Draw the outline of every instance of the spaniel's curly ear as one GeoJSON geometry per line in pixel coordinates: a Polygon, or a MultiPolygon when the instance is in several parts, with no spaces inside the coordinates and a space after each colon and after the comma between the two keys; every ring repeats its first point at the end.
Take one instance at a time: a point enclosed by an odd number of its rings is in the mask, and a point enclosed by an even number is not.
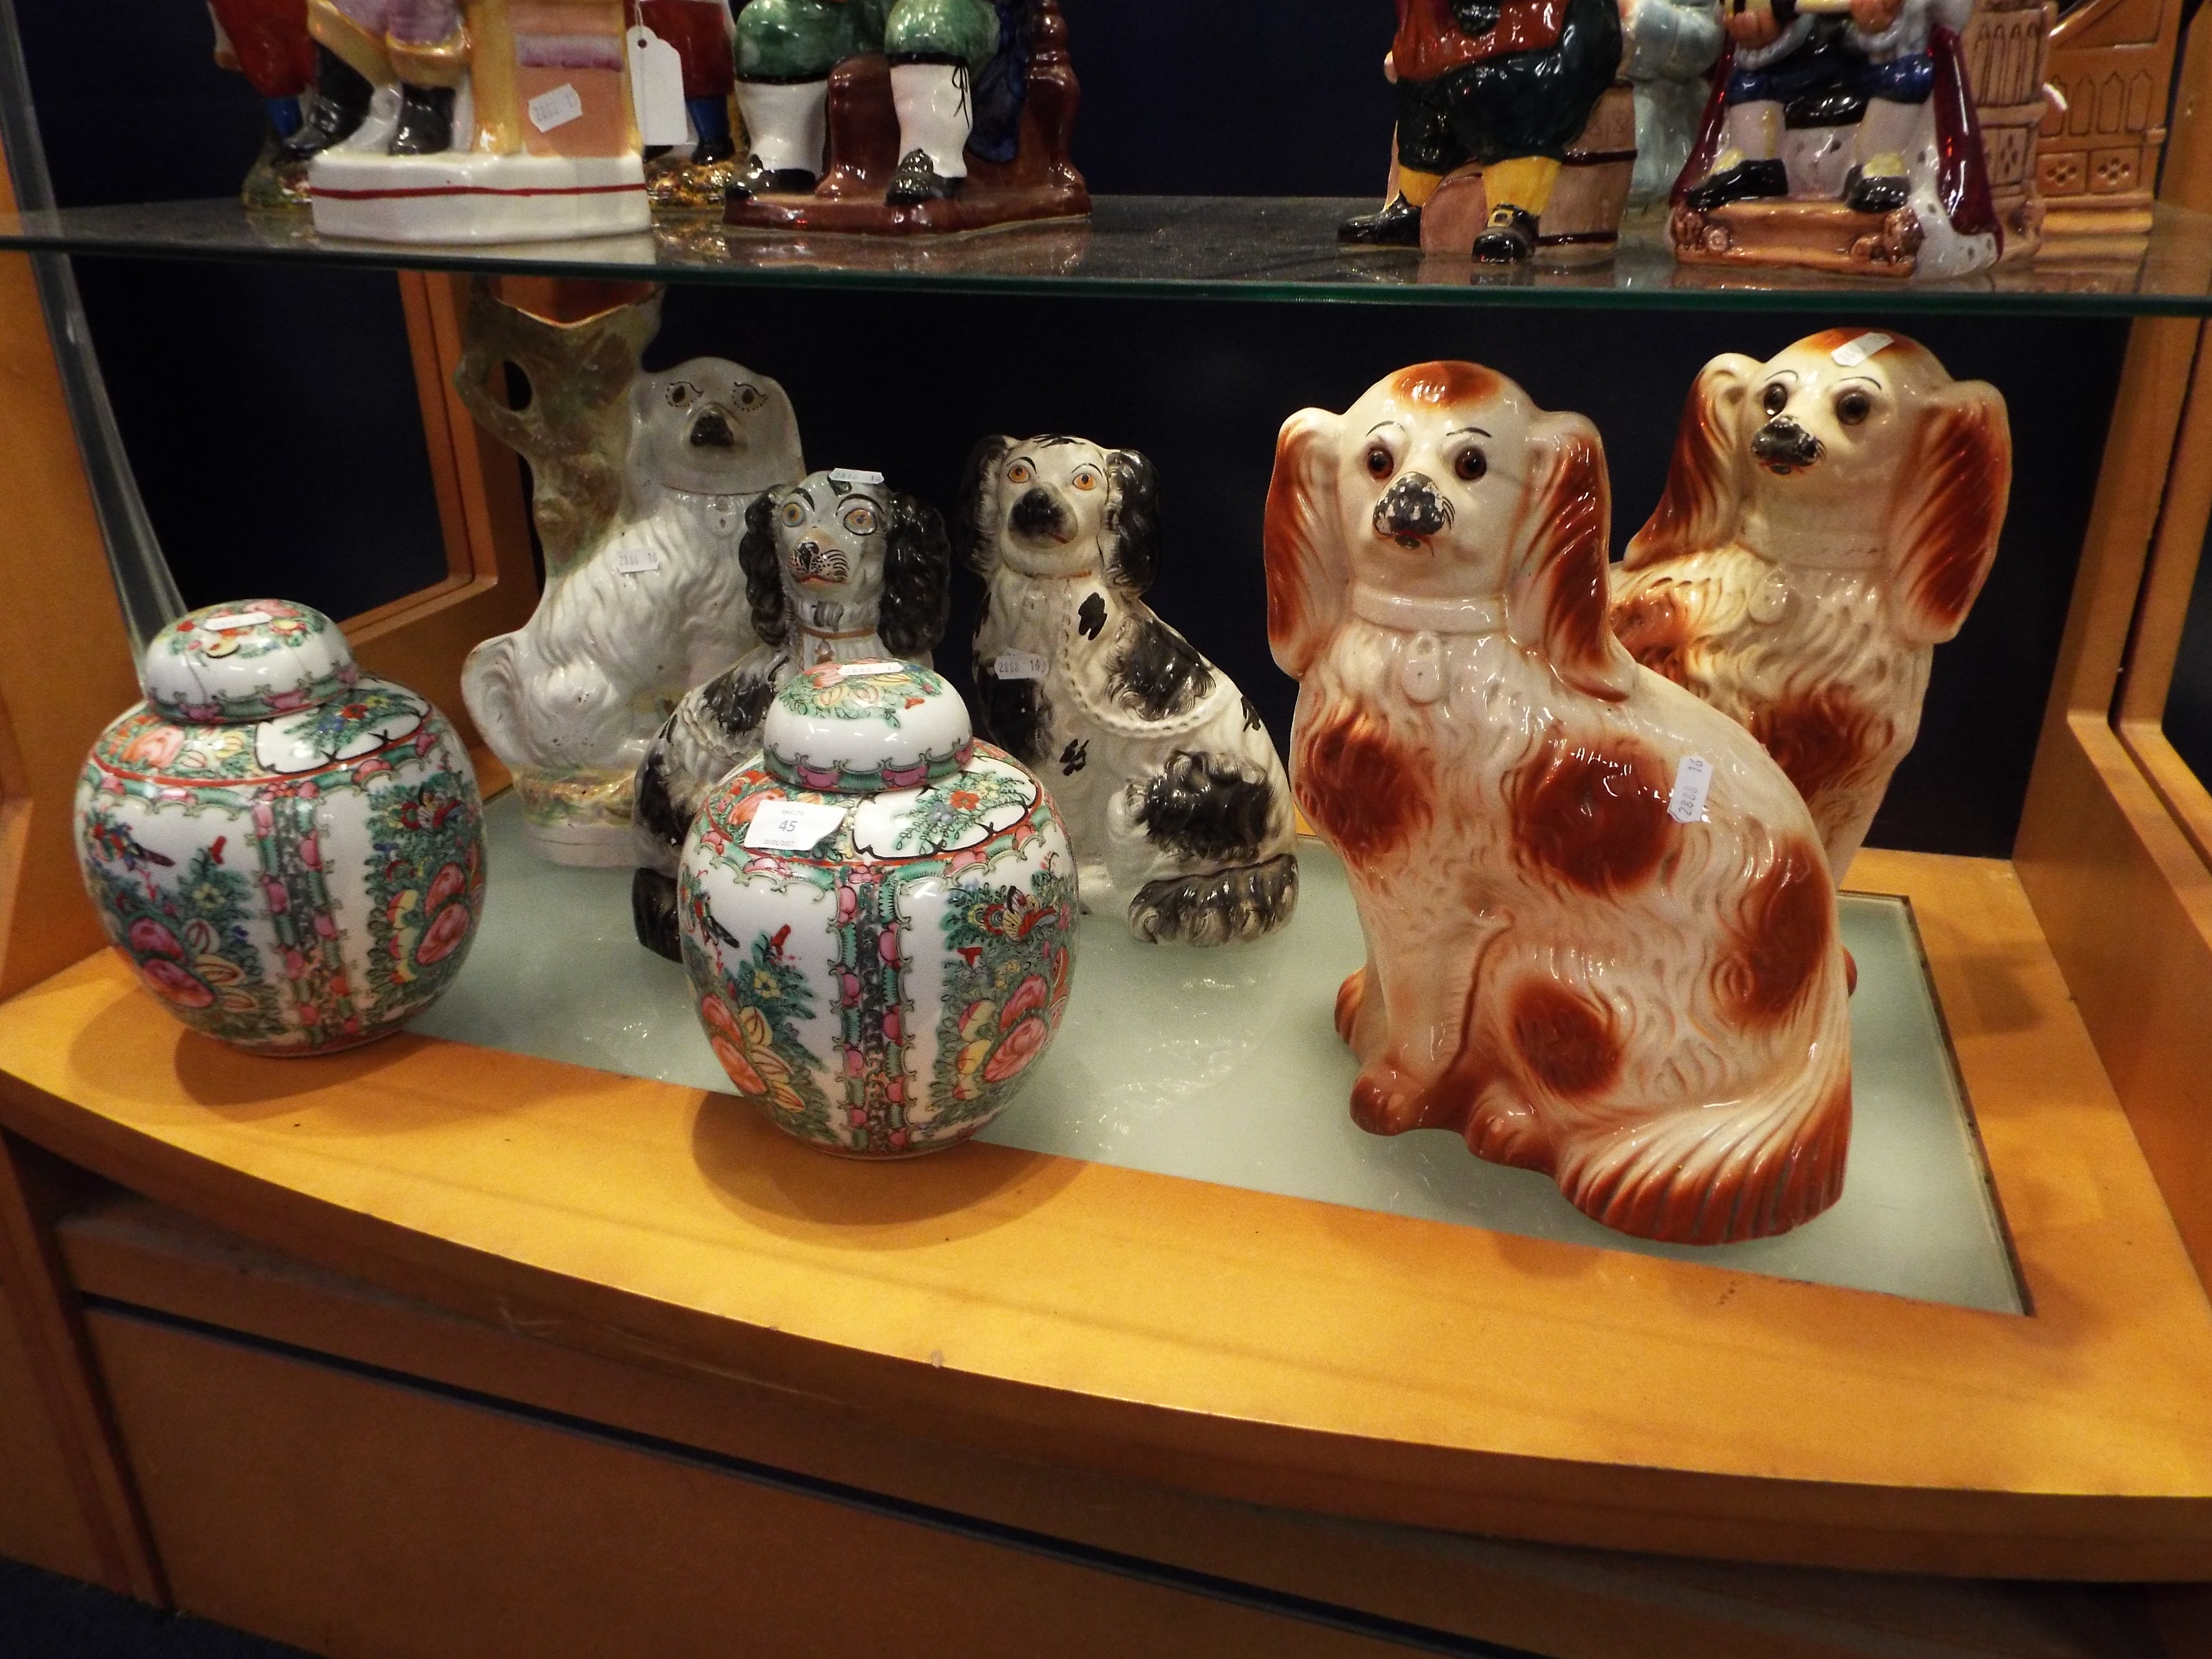
{"type": "Polygon", "coordinates": [[[1748,356],[1730,353],[1715,358],[1699,373],[1685,403],[1662,495],[1649,520],[1629,544],[1625,564],[1632,569],[1726,543],[1735,535],[1741,506],[1747,398],[1762,365],[1748,356]]]}
{"type": "Polygon", "coordinates": [[[1103,527],[1108,547],[1108,569],[1110,579],[1133,596],[1145,592],[1157,577],[1161,554],[1161,527],[1158,482],[1153,465],[1144,454],[1134,451],[1113,451],[1106,456],[1110,489],[1103,527]]]}
{"type": "Polygon", "coordinates": [[[980,440],[971,451],[966,463],[951,529],[951,540],[963,563],[979,574],[988,577],[999,563],[998,541],[1001,523],[999,496],[1004,459],[1017,441],[1007,435],[994,435],[980,440]]]}
{"type": "Polygon", "coordinates": [[[1609,621],[1609,482],[1601,440],[1594,425],[1578,414],[1542,415],[1532,424],[1516,557],[1507,592],[1507,629],[1516,643],[1537,654],[1570,687],[1608,700],[1624,699],[1633,688],[1638,668],[1612,632],[1609,621]]]}
{"type": "Polygon", "coordinates": [[[925,659],[942,636],[948,618],[951,552],[946,528],[936,508],[915,497],[894,492],[888,498],[885,530],[884,578],[877,630],[886,648],[898,657],[925,659]]]}
{"type": "Polygon", "coordinates": [[[1892,612],[1900,633],[1916,644],[1942,643],[1957,635],[1993,562],[2006,508],[2011,477],[2011,445],[2005,402],[1996,388],[1985,382],[1961,380],[1929,395],[1893,513],[1890,532],[1892,612]]]}
{"type": "Polygon", "coordinates": [[[778,646],[785,641],[787,627],[781,558],[775,535],[775,491],[766,491],[756,497],[745,510],[745,529],[738,548],[739,564],[744,574],[754,630],[763,642],[778,646]]]}
{"type": "Polygon", "coordinates": [[[1263,537],[1268,637],[1277,665],[1294,678],[1302,678],[1337,629],[1345,611],[1348,574],[1338,504],[1337,471],[1344,425],[1340,415],[1309,408],[1292,416],[1280,429],[1266,509],[1263,537]]]}

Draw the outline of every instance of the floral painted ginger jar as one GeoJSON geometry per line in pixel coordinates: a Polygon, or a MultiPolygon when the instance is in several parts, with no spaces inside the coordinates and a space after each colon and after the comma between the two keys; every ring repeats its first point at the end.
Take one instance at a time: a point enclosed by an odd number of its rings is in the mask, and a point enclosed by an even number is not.
{"type": "Polygon", "coordinates": [[[194,1030],[258,1053],[300,1056],[339,1050],[386,1034],[440,996],[459,970],[482,908],[485,874],[481,803],[467,754],[428,702],[395,684],[361,675],[342,631],[318,611],[265,599],[198,610],[169,624],[147,646],[139,672],[145,700],[111,724],[94,744],[76,794],[76,832],[86,884],[112,940],[166,1008],[194,1030]]]}
{"type": "Polygon", "coordinates": [[[682,949],[708,1040],[738,1091],[789,1133],[826,1150],[854,1157],[899,1158],[953,1145],[975,1133],[1002,1109],[1054,1036],[1070,988],[1079,908],[1075,863],[1058,813],[1037,780],[1003,750],[974,740],[965,706],[941,678],[908,663],[820,664],[788,682],[770,706],[762,728],[765,750],[735,769],[708,798],[687,837],[678,878],[682,949]]]}

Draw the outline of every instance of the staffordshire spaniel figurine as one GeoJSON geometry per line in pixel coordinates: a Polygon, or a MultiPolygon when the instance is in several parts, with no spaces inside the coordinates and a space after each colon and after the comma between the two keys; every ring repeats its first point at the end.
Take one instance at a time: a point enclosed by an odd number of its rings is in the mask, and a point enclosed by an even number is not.
{"type": "Polygon", "coordinates": [[[1232,682],[1141,601],[1161,556],[1155,471],[1145,456],[1066,436],[986,438],[973,453],[955,528],[968,561],[988,585],[973,643],[979,730],[1044,777],[1073,842],[1085,909],[1121,908],[1140,940],[1211,945],[1257,939],[1287,923],[1297,901],[1295,819],[1283,767],[1256,710],[1232,682]]]}
{"type": "Polygon", "coordinates": [[[1622,1232],[1678,1243],[1723,1243],[1783,1232],[1821,1212],[1841,1192],[1852,1114],[1845,958],[1819,836],[1789,779],[1741,727],[1626,656],[1606,624],[1608,480],[1598,434],[1581,416],[1544,412],[1504,376],[1466,362],[1411,367],[1372,386],[1345,415],[1305,410],[1282,428],[1265,520],[1268,628],[1275,659],[1299,682],[1291,772],[1306,818],[1344,856],[1369,950],[1338,994],[1336,1025],[1363,1061],[1351,1099],[1354,1121],[1376,1133],[1449,1127],[1480,1157],[1550,1174],[1577,1208],[1622,1232]]]}
{"type": "Polygon", "coordinates": [[[636,774],[634,834],[640,864],[633,880],[633,921],[640,943],[672,960],[681,960],[675,878],[688,830],[709,793],[737,764],[762,750],[762,723],[776,692],[793,677],[817,665],[905,659],[927,668],[947,620],[950,547],[942,518],[928,503],[886,488],[881,473],[840,469],[812,473],[796,483],[761,495],[748,508],[738,553],[758,644],[721,673],[686,694],[662,725],[636,774]]]}
{"type": "Polygon", "coordinates": [[[1613,578],[1613,627],[1632,656],[1747,727],[1782,766],[1810,806],[1833,878],[1843,880],[1899,762],[1914,744],[1935,646],[1957,634],[1990,571],[2007,506],[2012,458],[2004,400],[1988,383],[1953,380],[1930,352],[1902,337],[1837,329],[1796,343],[1765,364],[1732,353],[1714,359],[1698,377],[1684,413],[1663,496],[1613,578]]]}

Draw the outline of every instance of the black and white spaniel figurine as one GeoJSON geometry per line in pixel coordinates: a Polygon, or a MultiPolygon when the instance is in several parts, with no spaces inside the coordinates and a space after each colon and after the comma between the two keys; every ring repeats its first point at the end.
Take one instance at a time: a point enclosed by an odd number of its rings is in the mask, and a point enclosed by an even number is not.
{"type": "Polygon", "coordinates": [[[1043,776],[1073,842],[1085,909],[1122,908],[1137,939],[1212,945],[1261,938],[1289,921],[1298,893],[1294,814],[1285,770],[1257,712],[1235,684],[1141,601],[1160,560],[1160,522],[1154,468],[1144,456],[1064,435],[987,438],[974,450],[954,530],[967,560],[988,584],[973,645],[979,729],[1043,776]]]}
{"type": "Polygon", "coordinates": [[[754,629],[762,642],[726,670],[687,693],[661,726],[637,773],[634,826],[639,866],[633,881],[633,916],[640,943],[678,961],[675,874],[688,829],[714,786],[760,745],[760,726],[775,693],[793,675],[818,665],[900,658],[927,665],[947,619],[950,547],[941,515],[925,501],[884,488],[882,474],[841,470],[814,472],[798,483],[765,492],[749,507],[739,551],[754,629]]]}

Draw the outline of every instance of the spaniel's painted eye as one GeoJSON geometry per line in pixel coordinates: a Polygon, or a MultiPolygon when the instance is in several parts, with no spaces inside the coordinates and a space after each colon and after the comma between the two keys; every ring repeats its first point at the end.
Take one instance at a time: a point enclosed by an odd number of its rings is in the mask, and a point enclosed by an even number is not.
{"type": "Polygon", "coordinates": [[[1871,399],[1865,391],[1855,388],[1843,392],[1836,398],[1834,407],[1838,419],[1844,425],[1854,426],[1864,422],[1871,411],[1871,399]]]}
{"type": "Polygon", "coordinates": [[[733,396],[737,406],[742,410],[749,410],[757,408],[765,401],[764,395],[756,387],[749,384],[739,384],[734,388],[733,396]]]}
{"type": "Polygon", "coordinates": [[[1461,452],[1454,460],[1454,470],[1455,476],[1463,480],[1471,481],[1482,477],[1487,471],[1486,458],[1480,449],[1471,447],[1461,452]]]}
{"type": "Polygon", "coordinates": [[[695,395],[695,390],[686,383],[674,382],[666,388],[665,394],[666,401],[673,407],[681,408],[686,405],[695,395]]]}
{"type": "Polygon", "coordinates": [[[785,526],[795,527],[805,522],[806,512],[804,504],[796,499],[785,501],[780,512],[780,517],[785,526]]]}
{"type": "Polygon", "coordinates": [[[1086,491],[1097,489],[1101,482],[1101,475],[1096,467],[1085,465],[1077,468],[1070,476],[1070,483],[1076,489],[1086,491]]]}
{"type": "Polygon", "coordinates": [[[1366,468],[1371,477],[1377,479],[1387,478],[1394,470],[1394,462],[1389,452],[1385,447],[1376,444],[1370,447],[1365,457],[1366,468]]]}
{"type": "Polygon", "coordinates": [[[864,536],[873,534],[878,527],[877,514],[872,507],[865,504],[856,504],[848,509],[843,516],[842,522],[846,529],[854,534],[864,536]]]}
{"type": "Polygon", "coordinates": [[[1008,467],[1006,477],[1008,482],[1016,485],[1027,483],[1034,476],[1033,469],[1027,460],[1017,460],[1008,467]]]}
{"type": "Polygon", "coordinates": [[[1770,416],[1779,415],[1787,404],[1790,398],[1790,388],[1779,381],[1770,384],[1765,390],[1762,398],[1762,406],[1765,413],[1770,416]]]}

